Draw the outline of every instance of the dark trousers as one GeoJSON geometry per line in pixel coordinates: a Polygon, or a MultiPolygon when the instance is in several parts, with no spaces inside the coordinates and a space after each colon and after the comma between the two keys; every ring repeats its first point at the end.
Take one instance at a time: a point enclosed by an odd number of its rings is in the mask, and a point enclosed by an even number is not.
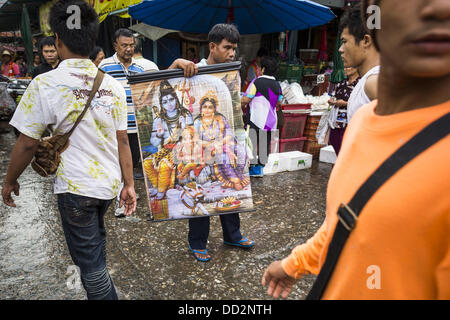
{"type": "MultiPolygon", "coordinates": [[[[189,219],[189,228],[188,239],[190,247],[193,249],[203,250],[206,249],[210,226],[210,217],[203,217],[201,218],[193,218],[189,219]]],[[[220,219],[223,231],[223,235],[224,241],[231,242],[236,242],[242,239],[242,236],[240,230],[240,218],[238,213],[220,215],[220,219]]]]}
{"type": "Polygon", "coordinates": [[[74,263],[80,268],[81,275],[81,281],[86,291],[88,300],[116,300],[118,299],[114,285],[106,267],[106,232],[104,224],[104,215],[108,208],[112,200],[101,200],[68,193],[58,194],[58,206],[61,217],[64,233],[70,254],[74,263]]]}
{"type": "MultiPolygon", "coordinates": [[[[249,123],[251,129],[255,130],[256,134],[256,149],[254,145],[253,146],[253,155],[256,160],[256,156],[255,152],[257,152],[258,158],[258,164],[263,166],[267,163],[268,159],[268,155],[270,154],[271,138],[271,131],[266,131],[257,127],[254,123],[250,121],[249,123]]],[[[252,141],[253,145],[254,141],[252,141]]]]}
{"type": "Polygon", "coordinates": [[[129,143],[131,151],[133,166],[133,168],[136,168],[138,166],[140,159],[141,155],[140,154],[140,148],[139,144],[138,137],[137,133],[129,133],[128,135],[129,143]]]}
{"type": "Polygon", "coordinates": [[[329,142],[333,147],[337,157],[339,153],[342,143],[343,138],[346,128],[336,128],[330,130],[329,142]]]}

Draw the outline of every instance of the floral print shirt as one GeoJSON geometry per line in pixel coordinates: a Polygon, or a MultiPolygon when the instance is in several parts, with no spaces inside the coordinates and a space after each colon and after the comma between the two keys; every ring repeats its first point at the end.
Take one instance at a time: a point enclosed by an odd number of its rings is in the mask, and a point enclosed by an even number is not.
{"type": "MultiPolygon", "coordinates": [[[[347,102],[349,100],[351,93],[356,85],[359,81],[361,77],[357,77],[351,84],[348,79],[345,79],[336,85],[335,92],[335,97],[337,101],[341,99],[347,102]]],[[[347,114],[347,107],[340,107],[335,109],[337,109],[337,113],[335,127],[338,128],[344,128],[348,125],[347,114]]]]}
{"type": "MultiPolygon", "coordinates": [[[[127,107],[125,91],[122,85],[109,75],[105,74],[104,79],[92,102],[88,111],[70,137],[69,147],[61,154],[61,160],[56,174],[54,186],[54,194],[71,193],[105,200],[112,199],[117,195],[122,176],[119,162],[118,145],[115,131],[122,130],[127,130],[127,107]]],[[[19,104],[10,123],[22,133],[34,139],[40,139],[47,128],[54,134],[62,134],[70,130],[84,108],[90,93],[98,68],[88,59],[68,59],[61,62],[58,68],[38,76],[30,83],[19,104]]]]}

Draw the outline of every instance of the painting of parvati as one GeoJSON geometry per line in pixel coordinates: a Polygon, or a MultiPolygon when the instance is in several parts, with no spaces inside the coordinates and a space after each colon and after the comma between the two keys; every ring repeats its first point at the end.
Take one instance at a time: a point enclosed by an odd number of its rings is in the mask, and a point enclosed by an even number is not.
{"type": "Polygon", "coordinates": [[[240,106],[240,80],[238,70],[195,75],[191,78],[177,77],[158,80],[158,73],[152,73],[151,80],[136,82],[130,81],[135,106],[144,175],[151,217],[155,221],[190,218],[239,212],[253,211],[253,205],[248,166],[247,148],[240,106]]]}

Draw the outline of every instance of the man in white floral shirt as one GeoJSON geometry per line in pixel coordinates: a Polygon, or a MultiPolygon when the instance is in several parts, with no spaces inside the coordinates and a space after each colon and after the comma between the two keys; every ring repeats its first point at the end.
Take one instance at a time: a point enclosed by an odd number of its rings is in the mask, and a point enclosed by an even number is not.
{"type": "MultiPolygon", "coordinates": [[[[123,179],[124,187],[120,194],[120,202],[125,204],[125,214],[129,215],[136,210],[136,198],[133,179],[131,155],[127,134],[127,107],[124,87],[109,75],[105,75],[102,83],[94,98],[88,111],[70,137],[70,146],[61,154],[61,161],[55,177],[54,191],[57,195],[62,224],[70,253],[74,262],[80,269],[82,282],[87,294],[88,299],[117,299],[117,295],[106,266],[106,232],[103,218],[108,207],[118,192],[119,185],[123,179]]],[[[34,156],[39,140],[48,126],[55,135],[65,133],[71,128],[85,106],[98,70],[89,59],[89,54],[94,47],[98,29],[98,18],[93,8],[81,0],[61,0],[52,7],[49,21],[56,38],[56,46],[62,61],[58,68],[36,77],[29,85],[10,123],[21,132],[13,151],[2,191],[3,202],[10,206],[15,206],[11,193],[19,194],[19,184],[17,180],[34,156]],[[71,15],[67,9],[72,5],[79,6],[81,13],[81,28],[68,28],[67,20],[71,15]]]]}

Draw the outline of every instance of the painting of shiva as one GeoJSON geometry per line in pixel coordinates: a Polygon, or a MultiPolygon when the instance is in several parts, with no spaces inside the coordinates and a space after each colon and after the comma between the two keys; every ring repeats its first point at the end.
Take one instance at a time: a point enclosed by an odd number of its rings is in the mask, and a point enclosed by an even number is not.
{"type": "Polygon", "coordinates": [[[182,74],[168,78],[165,71],[142,74],[136,79],[129,77],[135,108],[141,152],[150,216],[153,221],[158,221],[202,217],[202,216],[254,211],[248,167],[246,136],[242,121],[242,112],[240,106],[240,79],[238,69],[224,71],[219,69],[201,73],[203,67],[199,67],[199,74],[191,78],[184,78],[182,74]]]}

